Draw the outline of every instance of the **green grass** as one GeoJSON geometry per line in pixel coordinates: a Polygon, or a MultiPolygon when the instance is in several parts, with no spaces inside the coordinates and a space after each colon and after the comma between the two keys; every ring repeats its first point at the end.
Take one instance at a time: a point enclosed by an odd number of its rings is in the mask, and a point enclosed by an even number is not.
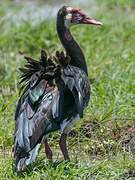
{"type": "Polygon", "coordinates": [[[41,48],[48,50],[50,54],[55,52],[56,49],[63,49],[58,39],[55,27],[55,19],[38,18],[41,16],[31,16],[34,11],[40,13],[40,9],[46,8],[41,4],[34,5],[29,9],[26,4],[20,3],[15,4],[7,1],[1,4],[0,9],[0,90],[0,179],[78,179],[121,179],[127,171],[135,169],[135,160],[134,156],[135,148],[135,139],[134,135],[135,129],[135,59],[135,28],[134,26],[135,16],[134,10],[135,6],[135,0],[101,0],[96,0],[84,5],[79,4],[91,15],[102,21],[104,25],[102,27],[78,26],[72,28],[72,32],[80,44],[85,54],[89,70],[89,74],[92,84],[91,100],[89,106],[86,110],[84,119],[80,121],[72,132],[69,137],[69,148],[72,159],[71,163],[58,163],[57,161],[62,158],[58,145],[59,136],[59,132],[50,135],[50,143],[54,151],[54,164],[49,164],[44,155],[42,148],[36,162],[25,172],[18,174],[14,171],[12,156],[12,152],[14,125],[14,114],[18,93],[18,84],[19,77],[18,68],[24,64],[23,56],[26,54],[38,59],[41,48]],[[27,18],[23,17],[24,13],[27,18]],[[22,56],[19,52],[23,52],[22,56]],[[129,140],[127,144],[125,140],[129,140]]]}

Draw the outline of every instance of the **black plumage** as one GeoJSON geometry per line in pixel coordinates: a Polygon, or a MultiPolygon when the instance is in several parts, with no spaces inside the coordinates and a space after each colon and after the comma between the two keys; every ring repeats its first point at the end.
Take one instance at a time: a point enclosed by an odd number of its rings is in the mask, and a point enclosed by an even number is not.
{"type": "MultiPolygon", "coordinates": [[[[52,160],[52,152],[47,142],[47,135],[51,132],[57,130],[61,130],[62,134],[60,140],[60,147],[65,159],[69,161],[69,157],[66,145],[66,138],[69,131],[70,131],[75,120],[83,117],[83,113],[84,109],[88,104],[90,96],[90,86],[87,74],[87,68],[85,60],[83,53],[81,49],[74,39],[69,31],[69,22],[67,23],[66,15],[75,11],[73,8],[64,6],[59,10],[57,18],[57,31],[60,39],[66,51],[66,55],[62,50],[62,52],[56,51],[56,55],[52,57],[48,57],[46,51],[42,50],[41,55],[39,61],[33,59],[29,57],[25,57],[27,62],[22,69],[20,67],[21,74],[20,83],[23,90],[17,105],[15,116],[14,150],[14,155],[16,162],[16,167],[17,171],[21,171],[28,165],[34,161],[41,143],[44,138],[45,147],[45,151],[48,158],[52,160]]],[[[76,10],[75,12],[80,14],[80,10],[76,10]]],[[[72,16],[75,14],[74,12],[72,16]]],[[[70,23],[72,22],[70,19],[70,23]]],[[[83,18],[84,20],[84,13],[83,18]]]]}
{"type": "MultiPolygon", "coordinates": [[[[70,119],[78,114],[82,117],[84,108],[88,104],[89,96],[89,81],[86,75],[83,71],[76,67],[69,65],[70,61],[70,57],[64,56],[63,52],[59,53],[58,57],[58,50],[54,59],[49,58],[49,63],[47,58],[43,60],[42,58],[38,61],[33,60],[30,58],[25,58],[27,62],[24,68],[20,68],[21,74],[21,84],[26,86],[18,103],[15,117],[16,121],[15,138],[14,153],[16,160],[16,165],[20,161],[26,161],[30,155],[29,152],[39,143],[40,143],[43,137],[44,136],[53,131],[60,129],[60,125],[64,119],[70,119]],[[45,66],[41,65],[41,61],[45,61],[45,66]],[[62,59],[67,59],[67,62],[61,62],[62,59]]],[[[20,163],[18,167],[21,166],[21,170],[24,167],[20,163]]]]}

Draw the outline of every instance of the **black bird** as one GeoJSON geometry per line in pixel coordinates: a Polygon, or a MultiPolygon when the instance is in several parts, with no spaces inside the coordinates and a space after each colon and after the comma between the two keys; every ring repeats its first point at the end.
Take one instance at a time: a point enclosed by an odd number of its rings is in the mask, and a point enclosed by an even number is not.
{"type": "Polygon", "coordinates": [[[21,79],[20,83],[22,84],[23,90],[16,109],[15,118],[14,148],[14,153],[16,168],[17,171],[21,171],[25,169],[26,166],[32,163],[35,159],[39,149],[41,143],[45,142],[45,151],[48,159],[52,160],[52,152],[49,145],[47,141],[47,135],[52,132],[57,130],[61,130],[61,135],[59,143],[62,152],[65,160],[69,160],[68,150],[66,144],[67,135],[70,131],[75,121],[83,117],[83,110],[88,104],[90,96],[90,86],[89,82],[88,77],[87,67],[84,55],[81,49],[77,43],[74,39],[69,30],[71,25],[80,24],[88,24],[101,25],[102,23],[93,19],[93,18],[86,16],[80,9],[64,6],[58,11],[57,18],[57,32],[59,37],[62,44],[65,49],[66,53],[57,51],[55,57],[48,57],[46,52],[42,50],[41,52],[41,56],[39,61],[33,60],[32,58],[26,57],[27,62],[23,68],[20,68],[21,73],[21,79]]]}

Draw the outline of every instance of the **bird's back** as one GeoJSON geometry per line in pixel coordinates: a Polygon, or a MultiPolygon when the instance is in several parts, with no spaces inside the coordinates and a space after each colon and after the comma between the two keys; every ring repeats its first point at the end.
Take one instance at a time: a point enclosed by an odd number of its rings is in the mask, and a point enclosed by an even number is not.
{"type": "Polygon", "coordinates": [[[16,116],[15,114],[16,123],[14,139],[15,142],[14,147],[14,155],[16,159],[16,164],[18,164],[18,169],[28,158],[32,149],[36,147],[38,143],[40,143],[43,137],[44,136],[53,131],[60,129],[62,124],[65,119],[69,119],[70,120],[78,114],[82,118],[84,109],[87,105],[89,100],[90,91],[89,85],[89,81],[87,75],[83,71],[76,67],[69,65],[69,63],[65,64],[59,63],[59,57],[56,64],[50,61],[43,69],[42,64],[36,64],[36,68],[34,70],[34,65],[32,65],[32,60],[28,60],[28,64],[22,69],[22,82],[28,82],[19,100],[16,110],[16,116]]]}

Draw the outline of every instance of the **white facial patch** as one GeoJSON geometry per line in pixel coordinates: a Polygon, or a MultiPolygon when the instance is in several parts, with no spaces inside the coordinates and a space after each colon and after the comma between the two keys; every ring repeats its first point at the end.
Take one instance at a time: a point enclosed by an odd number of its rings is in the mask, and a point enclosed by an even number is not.
{"type": "Polygon", "coordinates": [[[66,119],[60,124],[61,132],[67,134],[71,131],[77,120],[81,119],[80,118],[79,114],[75,115],[77,116],[71,118],[70,120],[66,119]]]}
{"type": "Polygon", "coordinates": [[[69,28],[71,25],[72,14],[70,13],[68,13],[65,17],[65,21],[64,22],[66,27],[69,28]]]}
{"type": "Polygon", "coordinates": [[[68,7],[66,8],[67,12],[70,12],[74,9],[72,7],[68,7]]]}

